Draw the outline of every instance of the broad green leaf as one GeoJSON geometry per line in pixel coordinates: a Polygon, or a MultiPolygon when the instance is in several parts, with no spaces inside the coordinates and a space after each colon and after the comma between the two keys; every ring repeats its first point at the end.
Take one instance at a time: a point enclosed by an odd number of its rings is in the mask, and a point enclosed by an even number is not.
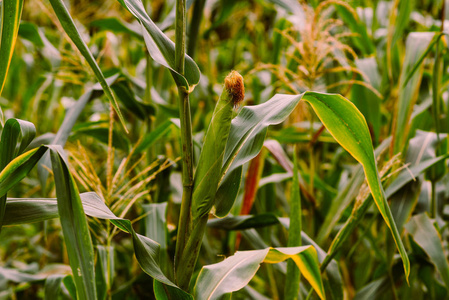
{"type": "Polygon", "coordinates": [[[203,267],[200,272],[196,281],[194,294],[196,299],[220,299],[225,295],[238,290],[246,286],[255,274],[263,262],[272,264],[281,262],[291,258],[296,263],[302,274],[308,281],[320,297],[321,299],[325,299],[324,290],[319,269],[319,265],[316,250],[311,246],[305,246],[303,247],[279,248],[269,248],[260,250],[244,251],[238,251],[232,256],[219,263],[203,267]]]}
{"type": "Polygon", "coordinates": [[[426,212],[418,215],[413,216],[409,222],[405,226],[406,229],[415,241],[424,251],[429,257],[431,262],[436,268],[440,274],[448,290],[449,290],[449,267],[442,241],[440,235],[432,221],[427,215],[426,212]]]}
{"type": "Polygon", "coordinates": [[[80,34],[76,27],[74,22],[62,0],[49,0],[60,22],[66,33],[76,46],[80,52],[86,60],[94,73],[96,77],[115,110],[126,132],[127,131],[125,121],[122,115],[116,99],[101,70],[92,54],[80,34]]]}
{"type": "Polygon", "coordinates": [[[97,299],[95,279],[93,246],[86,218],[77,187],[69,171],[68,164],[60,151],[63,151],[60,146],[50,146],[50,153],[55,183],[59,214],[65,243],[79,299],[97,299]]]}
{"type": "Polygon", "coordinates": [[[1,7],[0,11],[2,14],[0,21],[1,21],[0,28],[1,39],[0,40],[0,94],[1,96],[6,81],[6,77],[8,72],[12,57],[15,44],[17,38],[23,5],[23,0],[4,0],[0,3],[1,7]]]}
{"type": "Polygon", "coordinates": [[[363,116],[356,108],[353,104],[341,96],[335,96],[341,100],[334,99],[330,100],[327,95],[315,93],[307,93],[305,100],[313,107],[316,113],[326,127],[343,148],[345,148],[363,166],[367,182],[374,200],[379,210],[391,232],[403,261],[404,269],[407,280],[410,272],[410,265],[409,260],[393,218],[380,180],[368,127],[363,116]]]}
{"type": "Polygon", "coordinates": [[[178,73],[175,68],[175,45],[156,25],[147,14],[141,0],[118,0],[127,10],[133,14],[135,18],[139,21],[142,27],[143,34],[147,48],[151,57],[157,62],[166,67],[170,70],[177,85],[185,88],[186,90],[191,92],[198,83],[200,78],[200,72],[195,62],[187,55],[185,55],[185,69],[184,76],[178,73]]]}
{"type": "MultiPolygon", "coordinates": [[[[311,92],[306,92],[299,95],[276,95],[268,101],[260,105],[243,108],[238,116],[233,119],[224,159],[221,185],[226,187],[239,185],[240,178],[234,178],[233,182],[226,182],[232,173],[258,154],[261,149],[269,125],[281,123],[294,109],[301,99],[310,104],[319,118],[338,143],[345,149],[358,161],[362,164],[368,184],[376,204],[392,234],[403,261],[406,277],[408,277],[410,266],[408,258],[393,219],[380,181],[368,126],[363,116],[352,103],[340,95],[311,92]]],[[[227,190],[219,189],[216,196],[216,216],[226,216],[233,204],[236,198],[230,198],[227,190]]]]}

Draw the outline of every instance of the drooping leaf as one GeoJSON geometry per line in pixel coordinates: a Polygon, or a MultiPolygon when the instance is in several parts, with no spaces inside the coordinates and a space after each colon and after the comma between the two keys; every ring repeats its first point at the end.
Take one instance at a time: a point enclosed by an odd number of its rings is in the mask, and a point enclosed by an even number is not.
{"type": "MultiPolygon", "coordinates": [[[[191,295],[182,291],[172,282],[165,276],[161,269],[159,259],[160,245],[152,240],[135,232],[129,220],[121,219],[115,216],[96,193],[88,192],[79,195],[84,212],[86,215],[97,218],[110,220],[116,226],[122,230],[132,235],[135,254],[138,261],[143,271],[155,279],[164,284],[164,290],[176,299],[192,299],[191,295]]],[[[51,198],[44,199],[42,198],[17,198],[13,199],[8,199],[6,208],[7,216],[4,223],[10,225],[17,224],[22,224],[52,219],[59,216],[57,199],[51,198]]]]}
{"type": "Polygon", "coordinates": [[[246,286],[255,274],[263,262],[272,264],[281,262],[291,258],[299,268],[302,274],[308,281],[320,297],[321,299],[325,299],[323,284],[322,283],[316,251],[312,246],[306,246],[302,247],[280,248],[270,248],[259,250],[243,251],[239,251],[232,256],[219,263],[203,267],[200,272],[196,281],[194,294],[196,299],[220,299],[225,295],[238,290],[246,286]]]}
{"type": "Polygon", "coordinates": [[[66,33],[76,46],[80,52],[86,60],[91,68],[109,100],[117,114],[126,132],[127,130],[125,121],[119,107],[116,99],[112,91],[95,59],[90,51],[88,47],[82,38],[77,28],[64,3],[64,1],[60,0],[49,0],[60,22],[66,33]]]}
{"type": "Polygon", "coordinates": [[[12,57],[15,44],[17,38],[23,5],[23,0],[4,0],[0,3],[1,7],[1,11],[2,15],[0,19],[1,20],[0,29],[1,38],[0,41],[0,96],[2,93],[3,89],[5,85],[6,77],[8,72],[12,57]]]}
{"type": "Polygon", "coordinates": [[[118,0],[127,10],[131,12],[134,16],[141,24],[144,38],[150,55],[155,61],[168,68],[171,72],[178,86],[182,86],[188,91],[192,91],[200,78],[200,72],[195,62],[187,55],[185,55],[185,66],[184,75],[179,74],[176,70],[175,65],[175,45],[156,25],[147,14],[141,0],[118,0]]]}
{"type": "Polygon", "coordinates": [[[374,200],[379,210],[391,232],[402,259],[406,276],[408,278],[410,271],[410,265],[409,260],[393,218],[380,180],[368,127],[362,114],[357,110],[353,104],[345,99],[341,96],[337,96],[341,101],[334,99],[334,101],[329,101],[324,94],[312,93],[307,94],[311,96],[304,99],[311,104],[318,116],[326,127],[343,148],[344,148],[358,161],[363,165],[364,170],[367,182],[374,200]]]}

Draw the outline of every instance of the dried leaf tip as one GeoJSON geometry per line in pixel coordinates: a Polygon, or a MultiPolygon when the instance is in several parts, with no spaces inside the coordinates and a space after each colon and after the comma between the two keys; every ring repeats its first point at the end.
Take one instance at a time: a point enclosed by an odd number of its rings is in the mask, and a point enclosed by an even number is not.
{"type": "Polygon", "coordinates": [[[231,101],[233,101],[234,106],[238,105],[244,98],[244,87],[243,78],[238,72],[233,70],[225,79],[225,87],[230,97],[231,101]]]}

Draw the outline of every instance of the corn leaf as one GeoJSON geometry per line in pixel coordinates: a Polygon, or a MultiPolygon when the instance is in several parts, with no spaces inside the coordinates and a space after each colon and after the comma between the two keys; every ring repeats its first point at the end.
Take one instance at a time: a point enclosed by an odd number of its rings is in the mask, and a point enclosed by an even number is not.
{"type": "Polygon", "coordinates": [[[74,22],[62,0],[49,0],[60,22],[66,33],[76,46],[80,52],[86,60],[94,73],[96,77],[115,110],[125,130],[127,131],[126,124],[115,97],[101,70],[92,54],[80,34],[76,27],[74,22]]]}
{"type": "Polygon", "coordinates": [[[422,213],[411,218],[411,219],[405,226],[406,229],[415,241],[424,251],[429,257],[431,262],[436,268],[440,274],[448,290],[449,290],[449,267],[441,238],[433,223],[426,213],[422,213]]]}
{"type": "Polygon", "coordinates": [[[396,118],[393,135],[393,149],[394,153],[402,152],[408,135],[410,125],[409,125],[413,107],[418,97],[418,92],[423,71],[425,65],[421,64],[417,70],[415,64],[420,61],[422,56],[428,49],[435,35],[435,32],[411,32],[407,38],[406,45],[406,53],[401,72],[399,90],[399,97],[395,117],[396,118]],[[409,79],[408,77],[409,73],[414,73],[409,79]],[[406,79],[408,83],[404,85],[406,79]]]}
{"type": "MultiPolygon", "coordinates": [[[[115,216],[96,193],[88,192],[79,195],[83,209],[77,211],[82,211],[89,216],[101,219],[107,219],[122,230],[132,235],[135,255],[143,271],[155,279],[163,284],[163,289],[174,299],[192,299],[192,296],[181,290],[165,276],[161,269],[159,261],[160,245],[151,239],[136,233],[132,227],[131,222],[125,219],[121,219],[115,216]]],[[[42,221],[62,216],[58,210],[58,200],[51,198],[20,198],[18,199],[8,199],[6,211],[8,215],[5,224],[21,224],[42,221]]],[[[65,161],[61,158],[60,167],[65,167],[65,161]]],[[[52,153],[52,160],[54,155],[52,153]]]]}
{"type": "Polygon", "coordinates": [[[374,200],[385,222],[389,228],[392,234],[402,259],[404,267],[404,270],[407,280],[410,272],[410,265],[409,260],[393,218],[380,180],[368,127],[363,116],[351,102],[339,95],[330,95],[334,99],[330,100],[327,94],[312,93],[306,93],[305,99],[314,109],[316,113],[326,127],[343,148],[344,148],[358,161],[363,165],[364,170],[367,182],[374,200]]]}
{"type": "MultiPolygon", "coordinates": [[[[15,158],[24,151],[24,150],[31,142],[34,139],[36,131],[34,125],[31,123],[26,121],[15,119],[8,119],[5,124],[2,133],[1,137],[0,150],[0,170],[2,170],[15,158]]],[[[0,197],[0,232],[2,227],[2,221],[4,217],[7,195],[5,194],[0,197]]]]}
{"type": "Polygon", "coordinates": [[[17,38],[23,5],[23,0],[3,0],[0,4],[2,6],[1,9],[2,17],[1,15],[0,32],[1,36],[0,43],[0,96],[2,93],[3,89],[5,85],[6,77],[8,72],[12,57],[15,44],[17,38]]]}
{"type": "Polygon", "coordinates": [[[39,160],[47,150],[47,146],[42,146],[29,151],[28,151],[12,160],[0,173],[0,197],[4,196],[7,192],[25,177],[39,160]]]}
{"type": "Polygon", "coordinates": [[[97,295],[95,282],[94,259],[93,247],[87,222],[77,187],[69,171],[67,163],[61,152],[62,148],[59,146],[50,146],[50,153],[54,175],[59,214],[64,238],[77,292],[79,299],[96,299],[97,295]]]}
{"type": "Polygon", "coordinates": [[[362,164],[368,184],[376,204],[392,234],[402,259],[407,279],[410,271],[410,264],[404,247],[390,211],[379,177],[371,139],[368,127],[363,116],[352,103],[340,95],[310,92],[297,95],[276,95],[265,103],[255,106],[243,108],[237,117],[233,119],[226,149],[222,173],[222,183],[216,195],[216,215],[225,216],[231,208],[236,198],[230,198],[229,191],[221,188],[240,184],[240,178],[232,178],[233,182],[225,182],[231,178],[232,173],[239,169],[245,163],[256,156],[261,149],[269,125],[282,123],[302,99],[310,104],[319,118],[338,143],[345,149],[358,161],[362,164]]]}
{"type": "Polygon", "coordinates": [[[44,291],[44,295],[46,300],[56,299],[60,296],[61,290],[62,279],[66,276],[57,274],[58,275],[51,275],[46,279],[45,284],[44,291]]]}
{"type": "Polygon", "coordinates": [[[192,91],[199,81],[200,77],[200,72],[198,67],[191,57],[185,54],[185,68],[184,75],[182,75],[175,70],[175,45],[156,25],[147,14],[141,0],[118,0],[127,10],[133,14],[135,18],[139,21],[142,27],[143,34],[147,48],[151,57],[157,62],[166,67],[170,70],[174,79],[178,86],[182,86],[188,91],[192,91]]]}
{"type": "Polygon", "coordinates": [[[302,274],[308,281],[320,297],[321,299],[325,299],[324,290],[321,278],[316,250],[311,246],[306,246],[302,247],[280,248],[269,248],[260,250],[244,251],[239,251],[232,256],[219,263],[203,267],[200,272],[196,281],[194,294],[196,299],[220,299],[225,295],[238,290],[246,286],[255,274],[263,262],[272,264],[281,262],[291,258],[299,268],[302,274]]]}
{"type": "MultiPolygon", "coordinates": [[[[302,246],[301,231],[302,233],[302,219],[301,200],[299,186],[299,172],[296,152],[296,148],[295,146],[294,157],[293,178],[290,196],[290,226],[288,232],[288,247],[302,246]]],[[[295,300],[296,300],[300,290],[300,270],[290,259],[287,263],[287,271],[285,287],[285,298],[295,300]]]]}

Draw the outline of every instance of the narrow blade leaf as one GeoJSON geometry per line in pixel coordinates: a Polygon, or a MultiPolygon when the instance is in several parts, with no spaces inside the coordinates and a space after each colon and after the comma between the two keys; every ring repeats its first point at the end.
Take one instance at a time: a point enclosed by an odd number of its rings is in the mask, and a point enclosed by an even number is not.
{"type": "Polygon", "coordinates": [[[60,151],[63,151],[60,146],[51,146],[50,153],[54,175],[58,205],[58,210],[60,217],[65,242],[77,292],[79,299],[96,299],[95,271],[94,270],[94,255],[92,242],[86,218],[77,187],[69,171],[68,166],[60,151]]]}
{"type": "Polygon", "coordinates": [[[1,96],[4,87],[14,48],[18,33],[20,21],[23,5],[23,0],[4,0],[0,3],[2,7],[1,11],[2,15],[1,17],[0,32],[1,36],[0,45],[0,94],[1,96]]]}
{"type": "Polygon", "coordinates": [[[94,73],[96,77],[103,89],[106,95],[109,99],[121,122],[124,128],[127,132],[126,124],[122,114],[120,110],[116,99],[101,70],[92,54],[80,34],[76,27],[74,22],[62,0],[49,0],[60,22],[66,33],[76,46],[80,52],[86,60],[94,73]]]}

